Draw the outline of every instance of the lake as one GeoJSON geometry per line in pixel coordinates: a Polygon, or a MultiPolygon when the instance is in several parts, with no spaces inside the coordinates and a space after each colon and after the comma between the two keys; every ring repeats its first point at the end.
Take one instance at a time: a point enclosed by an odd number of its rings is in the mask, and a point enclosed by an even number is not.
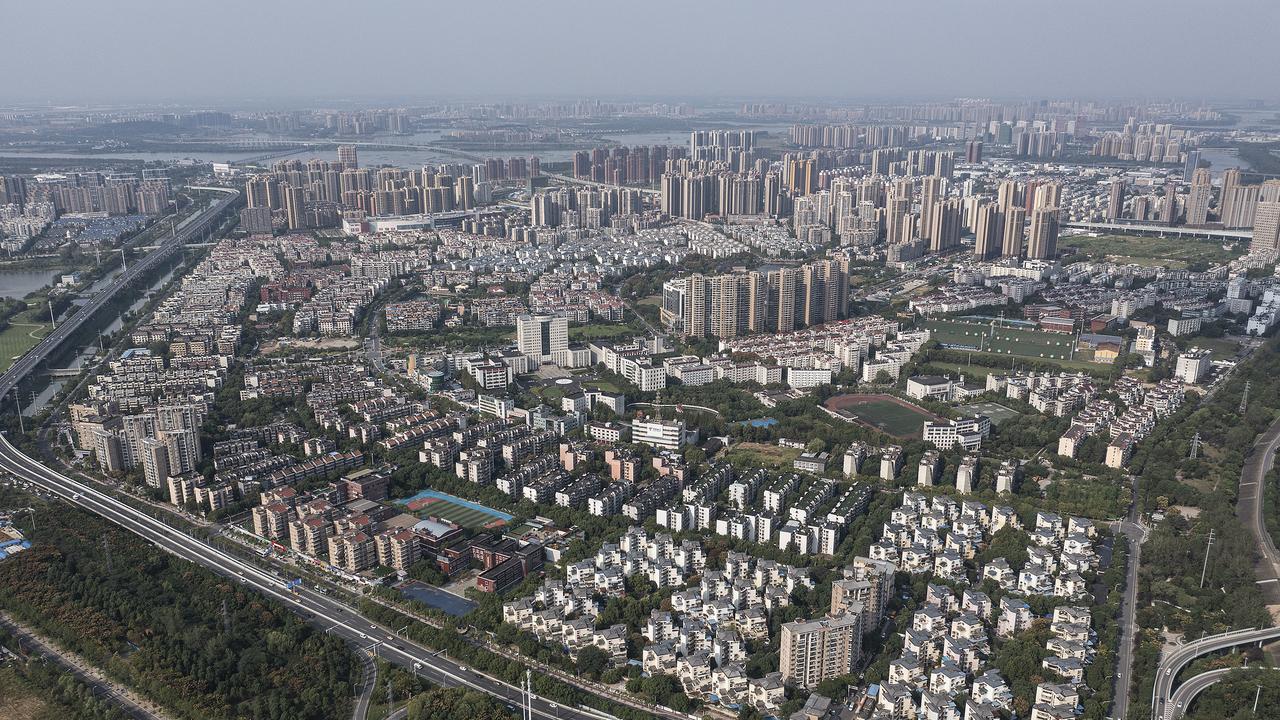
{"type": "Polygon", "coordinates": [[[46,285],[57,282],[62,273],[56,269],[34,270],[8,270],[0,269],[0,297],[21,299],[30,293],[46,285]]]}

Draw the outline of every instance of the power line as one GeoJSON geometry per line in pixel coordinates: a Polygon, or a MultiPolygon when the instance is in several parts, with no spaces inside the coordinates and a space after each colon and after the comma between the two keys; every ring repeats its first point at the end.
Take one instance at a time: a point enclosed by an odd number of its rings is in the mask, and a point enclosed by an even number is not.
{"type": "Polygon", "coordinates": [[[1211,528],[1207,541],[1204,562],[1202,568],[1202,573],[1200,579],[1199,587],[1202,589],[1204,586],[1204,582],[1207,571],[1207,567],[1209,556],[1209,552],[1211,547],[1214,542],[1214,530],[1211,528]]]}

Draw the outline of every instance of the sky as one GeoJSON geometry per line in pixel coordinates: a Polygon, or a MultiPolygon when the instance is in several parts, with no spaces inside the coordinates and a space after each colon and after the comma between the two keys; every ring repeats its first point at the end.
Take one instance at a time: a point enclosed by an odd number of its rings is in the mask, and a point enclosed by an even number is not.
{"type": "Polygon", "coordinates": [[[641,2],[562,0],[365,0],[0,0],[8,71],[0,76],[0,106],[26,101],[55,104],[157,102],[293,104],[348,99],[383,99],[398,103],[450,98],[762,98],[920,99],[954,97],[1264,99],[1280,97],[1279,1],[1273,0],[1002,0],[778,0],[645,0],[641,2]]]}

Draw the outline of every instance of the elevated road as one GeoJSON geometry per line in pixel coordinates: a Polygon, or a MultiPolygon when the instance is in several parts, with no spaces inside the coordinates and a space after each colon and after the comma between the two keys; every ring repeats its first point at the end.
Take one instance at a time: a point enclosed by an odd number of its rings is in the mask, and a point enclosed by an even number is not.
{"type": "Polygon", "coordinates": [[[1214,670],[1199,674],[1185,681],[1176,691],[1171,699],[1172,710],[1169,716],[1171,720],[1180,720],[1185,714],[1193,700],[1202,692],[1213,685],[1226,679],[1232,674],[1260,668],[1236,667],[1214,670]]]}
{"type": "Polygon", "coordinates": [[[68,318],[63,319],[54,330],[20,358],[0,377],[0,400],[13,389],[66,340],[74,334],[120,291],[180,248],[190,240],[209,230],[219,218],[240,196],[240,191],[226,188],[203,187],[195,189],[223,192],[226,196],[181,223],[170,237],[154,250],[128,266],[112,283],[97,293],[84,305],[80,307],[68,318]]]}
{"type": "MultiPolygon", "coordinates": [[[[1059,224],[1064,228],[1072,228],[1121,234],[1138,235],[1172,236],[1233,241],[1252,240],[1252,230],[1234,230],[1199,228],[1143,223],[1127,223],[1083,222],[1066,221],[1059,224]]],[[[1070,245],[1070,236],[1059,238],[1059,245],[1070,245]]]]}
{"type": "Polygon", "coordinates": [[[1161,656],[1153,689],[1152,712],[1153,720],[1172,720],[1175,710],[1174,699],[1174,685],[1178,675],[1186,666],[1203,655],[1243,645],[1263,642],[1280,638],[1280,626],[1259,629],[1255,628],[1235,631],[1207,637],[1176,647],[1161,656]]]}
{"type": "Polygon", "coordinates": [[[1267,472],[1274,466],[1277,451],[1280,447],[1280,421],[1276,421],[1258,436],[1242,467],[1237,500],[1237,516],[1252,533],[1258,553],[1255,563],[1255,573],[1259,588],[1268,605],[1280,605],[1280,554],[1269,531],[1266,527],[1262,510],[1267,472]]]}
{"type": "MultiPolygon", "coordinates": [[[[356,610],[326,595],[301,586],[290,591],[282,579],[241,558],[228,553],[165,523],[90,486],[65,477],[27,456],[11,444],[6,437],[0,435],[0,468],[90,512],[94,513],[134,533],[171,554],[199,565],[294,608],[312,624],[357,646],[370,649],[383,660],[403,667],[437,685],[467,687],[489,695],[514,707],[523,703],[521,690],[502,681],[463,666],[360,616],[356,610]]],[[[597,711],[564,706],[535,696],[532,703],[532,718],[559,718],[571,720],[610,720],[613,716],[597,711]]],[[[686,716],[672,712],[661,715],[675,720],[686,716]]]]}

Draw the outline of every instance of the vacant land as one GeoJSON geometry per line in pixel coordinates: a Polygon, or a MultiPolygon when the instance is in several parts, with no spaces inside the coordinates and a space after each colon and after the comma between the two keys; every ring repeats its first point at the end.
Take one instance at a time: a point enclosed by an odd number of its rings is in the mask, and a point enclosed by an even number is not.
{"type": "Polygon", "coordinates": [[[725,459],[734,464],[778,468],[789,468],[794,460],[803,452],[799,449],[783,447],[773,444],[750,442],[741,442],[733,445],[726,453],[725,459]]]}
{"type": "Polygon", "coordinates": [[[1200,262],[1212,264],[1226,262],[1243,254],[1246,249],[1243,245],[1232,245],[1230,249],[1224,249],[1220,241],[1193,238],[1116,235],[1090,236],[1082,235],[1061,238],[1059,242],[1061,246],[1075,247],[1082,253],[1095,257],[1109,259],[1116,262],[1144,265],[1166,265],[1174,269],[1184,268],[1191,263],[1200,262]]]}
{"type": "Polygon", "coordinates": [[[942,419],[926,410],[894,396],[873,394],[844,394],[829,398],[824,404],[828,409],[851,418],[858,422],[899,438],[921,438],[923,422],[942,419]]]}

